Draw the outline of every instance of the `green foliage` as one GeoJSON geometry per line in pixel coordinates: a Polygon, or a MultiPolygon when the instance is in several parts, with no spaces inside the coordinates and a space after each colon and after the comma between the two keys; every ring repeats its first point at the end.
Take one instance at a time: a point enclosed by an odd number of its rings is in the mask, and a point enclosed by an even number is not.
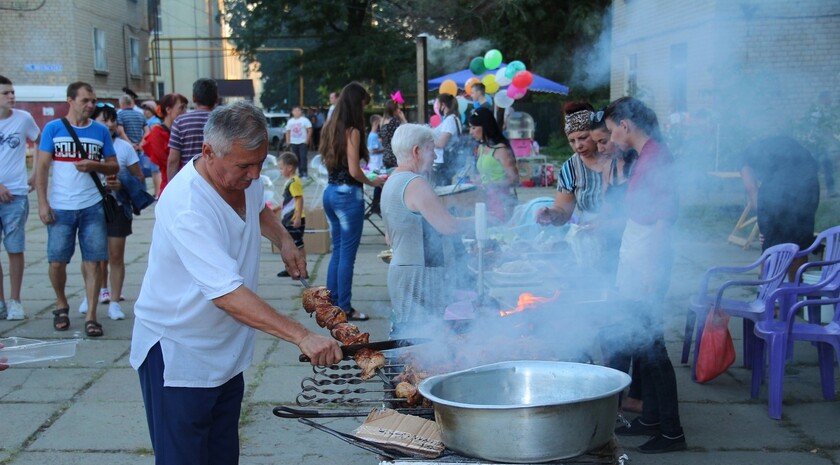
{"type": "MultiPolygon", "coordinates": [[[[490,44],[481,54],[492,47],[501,50],[506,60],[518,59],[542,75],[571,86],[574,97],[589,99],[607,95],[602,87],[578,85],[573,79],[589,79],[582,70],[588,67],[581,60],[599,39],[605,22],[604,14],[611,0],[572,0],[561,2],[552,0],[452,0],[443,2],[435,0],[323,0],[308,2],[285,0],[224,0],[227,22],[231,25],[236,49],[250,59],[261,59],[261,71],[266,78],[266,91],[272,99],[286,98],[292,101],[289,83],[300,69],[309,89],[321,89],[323,94],[339,89],[352,80],[363,82],[374,96],[383,97],[397,89],[413,90],[416,85],[415,58],[415,39],[422,32],[454,41],[461,44],[481,39],[490,44]],[[303,55],[289,53],[267,58],[257,50],[268,45],[279,46],[272,40],[281,40],[285,47],[304,48],[303,55]]],[[[456,68],[428,72],[451,72],[468,66],[467,60],[456,68]]]]}

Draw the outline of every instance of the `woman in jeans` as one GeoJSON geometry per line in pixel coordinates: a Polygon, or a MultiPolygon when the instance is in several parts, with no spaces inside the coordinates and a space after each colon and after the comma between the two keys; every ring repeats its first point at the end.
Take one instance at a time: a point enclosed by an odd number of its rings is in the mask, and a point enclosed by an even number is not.
{"type": "Polygon", "coordinates": [[[352,82],[341,91],[332,116],[322,130],[320,152],[328,173],[328,184],[323,195],[323,204],[330,228],[333,250],[327,273],[327,287],[335,304],[345,311],[349,320],[358,321],[368,320],[368,316],[354,309],[351,304],[354,264],[362,233],[364,217],[364,206],[363,185],[368,185],[381,188],[384,183],[382,178],[368,179],[362,171],[360,162],[370,160],[367,148],[362,142],[362,137],[365,132],[364,107],[370,100],[370,96],[360,84],[352,82]]]}

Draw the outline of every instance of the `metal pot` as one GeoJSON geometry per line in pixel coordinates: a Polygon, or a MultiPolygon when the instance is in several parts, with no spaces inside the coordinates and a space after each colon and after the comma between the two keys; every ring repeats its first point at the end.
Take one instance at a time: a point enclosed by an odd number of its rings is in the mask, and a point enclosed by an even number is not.
{"type": "Polygon", "coordinates": [[[492,461],[519,463],[543,462],[578,456],[607,443],[613,437],[619,393],[631,382],[628,374],[606,367],[581,363],[536,361],[511,361],[492,364],[452,373],[427,378],[418,387],[421,394],[434,403],[435,418],[441,430],[444,444],[451,449],[464,455],[492,461]]]}

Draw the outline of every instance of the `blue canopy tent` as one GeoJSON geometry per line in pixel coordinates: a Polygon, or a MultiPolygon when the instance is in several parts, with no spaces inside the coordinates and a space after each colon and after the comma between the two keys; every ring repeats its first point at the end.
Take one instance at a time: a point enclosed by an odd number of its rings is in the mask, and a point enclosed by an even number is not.
{"type": "MultiPolygon", "coordinates": [[[[533,81],[531,85],[528,89],[529,92],[535,92],[554,93],[564,95],[568,95],[568,87],[561,84],[542,77],[532,72],[533,77],[533,81]]],[[[466,81],[470,78],[475,76],[469,68],[456,72],[428,80],[428,89],[433,90],[438,89],[444,81],[451,79],[456,83],[459,89],[464,89],[466,81]]],[[[490,70],[476,77],[482,78],[490,73],[495,74],[497,70],[490,70]]],[[[499,67],[504,67],[508,64],[502,63],[499,67]]]]}

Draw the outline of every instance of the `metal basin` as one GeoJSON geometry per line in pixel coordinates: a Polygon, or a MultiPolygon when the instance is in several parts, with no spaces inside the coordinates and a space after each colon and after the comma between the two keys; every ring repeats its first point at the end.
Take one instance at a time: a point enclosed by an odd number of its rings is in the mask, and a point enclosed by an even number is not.
{"type": "Polygon", "coordinates": [[[625,373],[603,366],[566,362],[528,361],[509,361],[431,377],[423,381],[418,388],[422,395],[434,403],[435,417],[447,447],[466,456],[501,462],[524,463],[552,461],[577,456],[607,443],[613,437],[619,393],[630,383],[630,377],[625,373]]]}

